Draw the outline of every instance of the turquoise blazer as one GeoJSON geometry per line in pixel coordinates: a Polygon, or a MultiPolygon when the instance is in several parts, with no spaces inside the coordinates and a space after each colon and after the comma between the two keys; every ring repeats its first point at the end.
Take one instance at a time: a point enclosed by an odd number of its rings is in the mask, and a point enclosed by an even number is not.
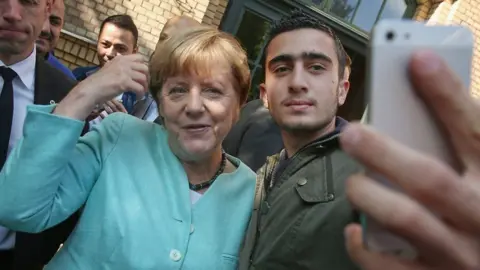
{"type": "Polygon", "coordinates": [[[234,172],[220,175],[199,201],[192,206],[190,199],[188,181],[184,169],[167,144],[167,134],[164,128],[156,124],[143,121],[126,114],[113,114],[104,120],[102,124],[79,140],[83,126],[83,122],[50,114],[53,106],[29,106],[25,122],[23,137],[12,152],[0,175],[0,224],[13,230],[35,233],[45,230],[59,223],[84,206],[79,222],[67,241],[45,269],[91,270],[100,269],[123,270],[171,269],[220,270],[236,269],[239,251],[251,214],[255,185],[255,173],[237,159],[229,157],[238,167],[234,172]]]}

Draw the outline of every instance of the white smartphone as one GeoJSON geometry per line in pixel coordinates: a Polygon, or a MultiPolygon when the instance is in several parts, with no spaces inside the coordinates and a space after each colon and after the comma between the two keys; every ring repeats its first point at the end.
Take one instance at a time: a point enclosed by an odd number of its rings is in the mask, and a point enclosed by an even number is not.
{"type": "MultiPolygon", "coordinates": [[[[474,39],[469,29],[461,26],[430,26],[419,22],[395,20],[383,20],[378,23],[373,31],[370,43],[368,65],[368,88],[367,100],[368,104],[367,123],[379,131],[412,148],[438,158],[452,165],[454,161],[447,145],[434,120],[411,86],[408,73],[408,64],[413,52],[422,49],[427,49],[436,53],[442,57],[450,67],[461,79],[466,88],[469,89],[474,39]]],[[[365,245],[371,250],[381,252],[392,253],[405,258],[415,258],[417,254],[416,250],[403,239],[386,231],[367,216],[362,216],[362,224],[364,228],[364,237],[365,245]]],[[[392,188],[400,190],[382,176],[367,172],[369,176],[392,188]]]]}

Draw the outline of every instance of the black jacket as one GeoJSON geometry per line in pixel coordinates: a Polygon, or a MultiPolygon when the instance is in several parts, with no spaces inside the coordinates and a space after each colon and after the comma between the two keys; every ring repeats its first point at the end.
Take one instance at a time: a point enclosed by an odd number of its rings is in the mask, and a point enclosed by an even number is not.
{"type": "Polygon", "coordinates": [[[267,157],[280,152],[283,148],[283,143],[279,128],[271,116],[267,108],[265,108],[261,100],[254,100],[247,103],[242,109],[239,121],[235,124],[223,143],[224,150],[229,154],[238,158],[253,170],[256,171],[265,164],[267,157]]]}

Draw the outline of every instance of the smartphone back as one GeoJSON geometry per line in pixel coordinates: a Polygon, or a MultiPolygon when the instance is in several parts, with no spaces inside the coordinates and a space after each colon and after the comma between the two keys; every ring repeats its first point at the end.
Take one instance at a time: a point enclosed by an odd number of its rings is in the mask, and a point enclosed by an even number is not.
{"type": "MultiPolygon", "coordinates": [[[[469,89],[471,64],[473,52],[473,35],[468,29],[460,26],[428,26],[422,23],[411,21],[385,20],[378,23],[373,31],[370,44],[368,68],[368,105],[367,122],[377,130],[410,147],[419,151],[438,158],[452,165],[453,157],[449,152],[447,145],[434,120],[425,106],[413,89],[409,79],[408,70],[408,65],[413,52],[422,49],[430,50],[441,56],[459,77],[467,89],[469,89]]],[[[363,216],[364,236],[367,247],[372,250],[391,253],[410,258],[416,255],[415,250],[404,240],[384,230],[366,216],[363,216]]],[[[379,175],[368,174],[373,178],[393,188],[386,179],[379,175]]]]}

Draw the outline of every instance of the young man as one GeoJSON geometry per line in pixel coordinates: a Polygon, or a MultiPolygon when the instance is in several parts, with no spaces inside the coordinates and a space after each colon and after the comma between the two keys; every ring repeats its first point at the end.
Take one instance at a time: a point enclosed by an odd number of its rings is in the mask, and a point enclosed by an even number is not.
{"type": "MultiPolygon", "coordinates": [[[[114,15],[107,18],[102,22],[98,39],[97,48],[97,57],[99,62],[99,66],[80,67],[73,70],[74,75],[79,82],[85,79],[96,72],[108,62],[118,55],[129,55],[137,52],[138,30],[132,18],[128,15],[114,15]]],[[[94,125],[100,123],[102,119],[112,113],[116,112],[133,113],[133,105],[136,101],[136,97],[131,94],[127,93],[109,102],[102,107],[99,117],[91,117],[96,120],[90,122],[90,128],[94,125]]],[[[93,115],[98,116],[95,112],[93,115]]]]}
{"type": "MultiPolygon", "coordinates": [[[[37,56],[35,42],[41,31],[42,27],[50,12],[52,1],[48,0],[25,1],[21,0],[2,0],[0,4],[0,169],[2,168],[10,151],[22,135],[23,126],[28,104],[49,104],[61,101],[75,83],[64,74],[45,62],[42,56],[37,56]]],[[[39,234],[30,234],[12,231],[4,227],[0,227],[0,269],[5,270],[18,269],[41,270],[57,250],[59,245],[65,238],[69,231],[64,226],[70,227],[69,220],[57,226],[39,234]]]]}
{"type": "Polygon", "coordinates": [[[97,48],[97,57],[100,64],[97,66],[82,67],[76,68],[73,72],[78,81],[81,81],[105,65],[109,61],[118,55],[127,55],[136,53],[138,48],[137,46],[138,38],[138,30],[132,18],[128,15],[114,15],[107,18],[102,22],[98,39],[97,48]]]}
{"type": "MultiPolygon", "coordinates": [[[[257,99],[249,102],[242,108],[238,122],[233,126],[230,132],[223,142],[225,152],[240,159],[254,171],[258,171],[264,164],[267,157],[279,153],[283,148],[283,143],[280,129],[273,119],[267,107],[261,99],[257,99]]],[[[351,70],[351,58],[346,54],[346,64],[344,78],[345,89],[348,91],[349,87],[349,77],[351,70]]]]}
{"type": "MultiPolygon", "coordinates": [[[[97,55],[100,65],[98,66],[80,67],[72,71],[77,79],[81,81],[93,74],[107,63],[118,55],[128,55],[136,53],[138,49],[138,30],[132,18],[128,15],[114,15],[105,19],[101,24],[97,47],[97,55]]],[[[132,92],[127,92],[103,105],[96,111],[91,114],[89,125],[89,129],[98,124],[106,117],[110,114],[117,112],[128,113],[144,120],[150,121],[154,121],[158,115],[155,103],[152,98],[147,95],[143,97],[136,97],[132,92]]]]}
{"type": "Polygon", "coordinates": [[[345,102],[349,85],[345,77],[346,54],[341,43],[331,30],[317,19],[308,17],[300,12],[294,12],[292,15],[277,22],[271,28],[266,49],[266,76],[265,84],[261,85],[261,94],[273,118],[280,128],[285,148],[280,154],[268,158],[266,163],[258,173],[257,184],[261,184],[260,189],[261,200],[252,217],[241,256],[240,269],[280,270],[285,269],[340,269],[345,270],[356,269],[347,254],[344,243],[343,230],[346,225],[358,218],[346,199],[344,192],[344,184],[347,177],[360,170],[360,166],[341,150],[338,142],[339,134],[347,122],[336,116],[337,109],[345,102]]]}
{"type": "Polygon", "coordinates": [[[58,42],[64,22],[64,18],[65,6],[63,0],[55,0],[52,6],[51,12],[49,16],[45,21],[41,32],[39,37],[36,42],[37,49],[38,53],[44,55],[46,61],[53,66],[57,68],[70,78],[75,80],[75,77],[70,69],[67,67],[56,58],[53,53],[56,46],[58,42]]]}

